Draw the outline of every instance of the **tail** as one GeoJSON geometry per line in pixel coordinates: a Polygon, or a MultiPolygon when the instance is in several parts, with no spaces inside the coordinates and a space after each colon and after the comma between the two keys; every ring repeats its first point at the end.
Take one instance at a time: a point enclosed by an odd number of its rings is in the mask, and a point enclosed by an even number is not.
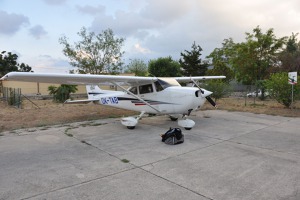
{"type": "Polygon", "coordinates": [[[95,85],[86,85],[86,89],[89,101],[90,100],[95,100],[100,99],[101,94],[105,94],[105,92],[102,92],[104,91],[100,89],[99,86],[95,85]]]}
{"type": "Polygon", "coordinates": [[[86,85],[86,89],[89,101],[90,100],[98,100],[103,97],[107,97],[108,95],[110,96],[114,94],[116,95],[120,93],[119,92],[110,90],[103,90],[97,85],[86,85]]]}

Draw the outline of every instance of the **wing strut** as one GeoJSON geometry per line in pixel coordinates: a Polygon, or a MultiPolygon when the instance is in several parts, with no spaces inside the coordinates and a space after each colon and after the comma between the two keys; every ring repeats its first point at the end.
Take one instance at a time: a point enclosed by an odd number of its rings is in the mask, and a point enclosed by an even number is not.
{"type": "Polygon", "coordinates": [[[116,86],[121,88],[123,91],[136,98],[144,103],[148,106],[150,107],[159,113],[160,113],[162,112],[151,105],[143,99],[136,95],[131,92],[125,88],[118,84],[114,82],[111,83],[115,85],[116,85],[116,86]]]}

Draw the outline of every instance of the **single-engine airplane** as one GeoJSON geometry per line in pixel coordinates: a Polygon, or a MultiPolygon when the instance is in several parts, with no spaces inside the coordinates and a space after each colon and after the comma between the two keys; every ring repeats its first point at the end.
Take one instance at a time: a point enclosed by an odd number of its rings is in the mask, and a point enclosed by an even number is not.
{"type": "Polygon", "coordinates": [[[208,96],[212,94],[211,92],[199,87],[196,80],[219,79],[225,78],[225,76],[207,76],[185,77],[172,77],[168,78],[152,77],[125,76],[107,75],[73,74],[50,74],[42,73],[20,72],[10,72],[1,78],[1,80],[6,80],[32,82],[54,83],[74,85],[86,85],[88,99],[84,100],[69,100],[64,103],[77,103],[92,102],[113,107],[131,110],[140,112],[140,115],[136,117],[125,117],[121,119],[121,124],[130,129],[134,129],[138,122],[145,113],[160,115],[169,115],[171,120],[176,121],[179,117],[183,117],[178,121],[178,125],[185,128],[186,130],[190,130],[195,125],[194,121],[188,118],[191,112],[200,108],[205,102],[207,100],[214,106],[216,106],[215,102],[208,96]],[[120,88],[122,91],[103,90],[97,85],[101,83],[108,83],[120,88]],[[191,82],[195,87],[182,87],[178,82],[191,82]],[[124,85],[129,85],[129,88],[125,88],[124,85]]]}

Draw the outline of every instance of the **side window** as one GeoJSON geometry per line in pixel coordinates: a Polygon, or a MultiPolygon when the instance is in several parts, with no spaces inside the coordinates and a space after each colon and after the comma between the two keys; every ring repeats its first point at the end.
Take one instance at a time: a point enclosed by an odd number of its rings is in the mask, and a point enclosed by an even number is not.
{"type": "Polygon", "coordinates": [[[163,90],[163,88],[159,82],[157,80],[155,83],[156,91],[158,92],[163,90]]]}
{"type": "Polygon", "coordinates": [[[139,87],[140,94],[151,93],[153,92],[152,84],[149,84],[140,86],[139,87]]]}
{"type": "Polygon", "coordinates": [[[137,87],[131,87],[129,90],[130,92],[136,95],[138,94],[137,87]]]}

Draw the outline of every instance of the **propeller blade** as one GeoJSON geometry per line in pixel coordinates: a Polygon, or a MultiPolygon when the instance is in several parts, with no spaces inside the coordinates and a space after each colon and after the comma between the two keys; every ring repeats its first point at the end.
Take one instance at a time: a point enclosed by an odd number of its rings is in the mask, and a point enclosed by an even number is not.
{"type": "Polygon", "coordinates": [[[206,96],[208,97],[204,97],[208,100],[208,103],[209,101],[211,105],[215,107],[216,107],[216,103],[214,102],[210,96],[206,96]]]}

